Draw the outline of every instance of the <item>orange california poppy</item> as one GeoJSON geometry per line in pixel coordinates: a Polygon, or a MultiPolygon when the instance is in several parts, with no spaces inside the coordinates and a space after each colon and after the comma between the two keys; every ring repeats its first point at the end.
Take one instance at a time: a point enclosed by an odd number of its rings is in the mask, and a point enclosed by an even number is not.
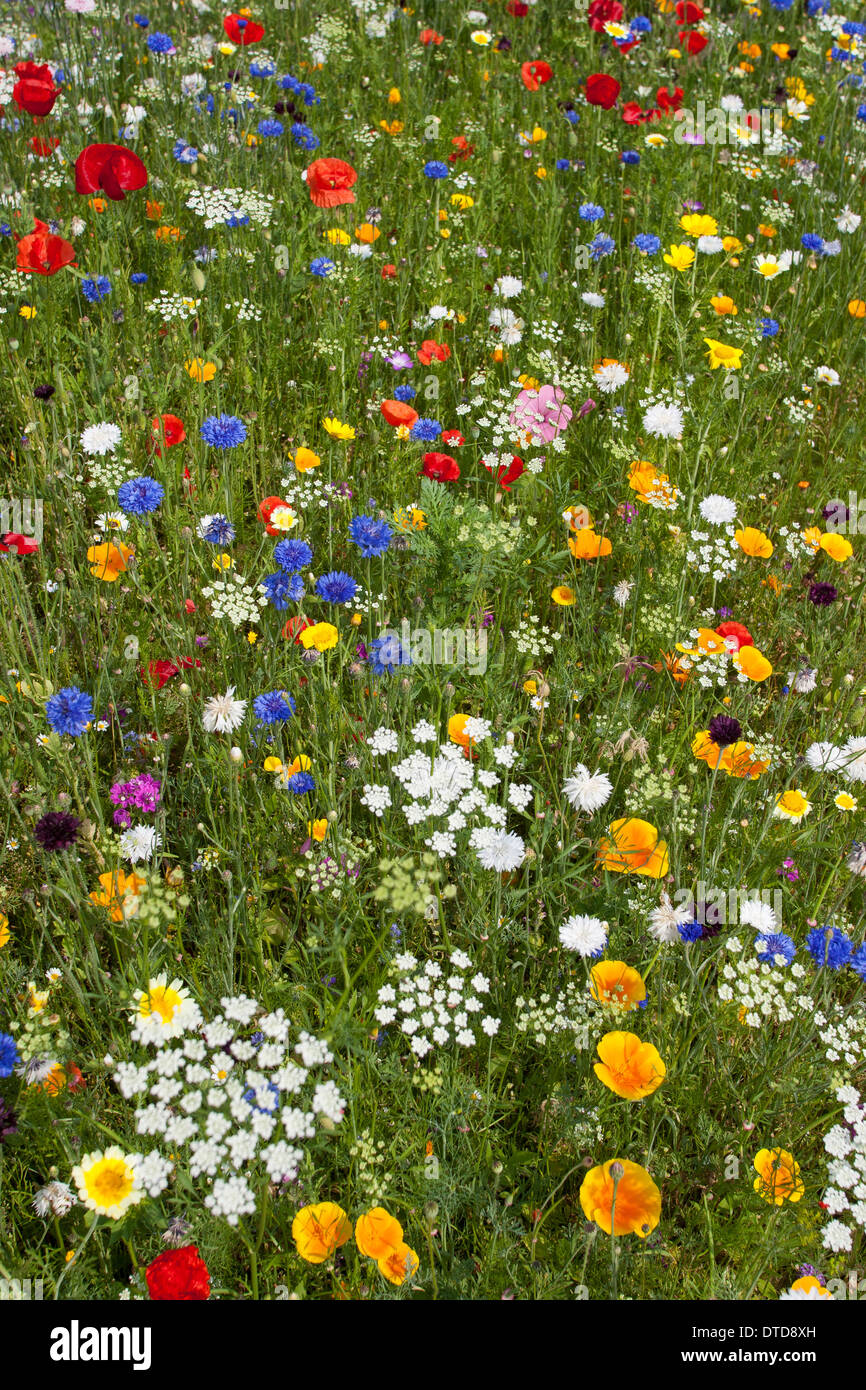
{"type": "Polygon", "coordinates": [[[602,1082],[617,1095],[629,1100],[638,1100],[650,1095],[662,1084],[666,1074],[666,1067],[658,1051],[652,1044],[643,1042],[633,1033],[621,1031],[612,1031],[605,1034],[596,1046],[601,1061],[594,1064],[595,1073],[602,1082]]]}
{"type": "Polygon", "coordinates": [[[637,817],[627,817],[616,820],[608,827],[611,840],[602,839],[599,845],[597,860],[604,869],[616,872],[632,872],[655,878],[663,877],[668,871],[669,863],[667,844],[660,839],[658,830],[650,823],[637,817]]]}
{"type": "Polygon", "coordinates": [[[735,541],[747,556],[758,558],[771,558],[774,549],[773,544],[765,534],[755,527],[746,527],[735,531],[735,541]]]}
{"type": "Polygon", "coordinates": [[[393,1284],[400,1285],[408,1278],[413,1278],[419,1266],[419,1259],[415,1251],[410,1248],[407,1243],[402,1242],[388,1251],[377,1262],[380,1273],[393,1284]]]}
{"type": "Polygon", "coordinates": [[[403,1243],[403,1229],[399,1222],[382,1207],[375,1207],[357,1219],[355,1230],[356,1242],[361,1253],[370,1258],[380,1260],[403,1243]]]}
{"type": "Polygon", "coordinates": [[[297,1212],[292,1225],[292,1235],[300,1257],[311,1264],[321,1264],[352,1237],[352,1226],[345,1211],[332,1201],[318,1204],[305,1206],[297,1212]]]}
{"type": "Polygon", "coordinates": [[[768,1203],[781,1206],[787,1198],[793,1202],[800,1200],[804,1194],[805,1187],[800,1175],[800,1167],[795,1161],[791,1153],[781,1148],[761,1149],[754,1159],[754,1167],[759,1176],[754,1180],[753,1187],[768,1203]]]}
{"type": "Polygon", "coordinates": [[[102,543],[88,548],[87,559],[90,565],[90,573],[95,577],[106,582],[115,582],[120,574],[127,569],[129,559],[134,553],[134,549],[119,541],[102,543]]]}
{"type": "Polygon", "coordinates": [[[744,646],[731,655],[734,664],[750,681],[761,682],[773,674],[773,667],[766,657],[754,646],[744,646]]]}
{"type": "Polygon", "coordinates": [[[601,1004],[614,1006],[620,1011],[629,1012],[638,1007],[646,998],[646,986],[639,972],[624,962],[604,960],[592,967],[590,989],[593,998],[601,1004]]]}
{"type": "Polygon", "coordinates": [[[612,545],[609,538],[598,536],[591,527],[585,527],[568,540],[568,547],[575,558],[585,560],[603,558],[609,556],[612,552],[612,545]]]}
{"type": "Polygon", "coordinates": [[[643,1239],[658,1225],[661,1208],[660,1191],[646,1170],[639,1165],[626,1159],[613,1159],[593,1168],[586,1175],[580,1189],[580,1202],[587,1219],[594,1222],[606,1233],[618,1236],[633,1233],[643,1239]]]}
{"type": "Polygon", "coordinates": [[[98,881],[102,886],[101,892],[94,890],[88,897],[97,905],[107,907],[112,921],[121,922],[126,916],[131,915],[130,909],[133,905],[132,900],[136,899],[146,884],[146,879],[132,872],[128,875],[119,869],[116,873],[107,872],[99,875],[98,881]]]}

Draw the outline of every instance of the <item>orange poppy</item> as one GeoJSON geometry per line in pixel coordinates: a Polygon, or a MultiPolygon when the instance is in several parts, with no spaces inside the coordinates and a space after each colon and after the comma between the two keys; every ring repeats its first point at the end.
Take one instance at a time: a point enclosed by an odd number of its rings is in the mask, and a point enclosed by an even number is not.
{"type": "Polygon", "coordinates": [[[658,1051],[652,1044],[643,1042],[638,1036],[630,1032],[612,1031],[604,1035],[596,1046],[601,1061],[594,1064],[595,1073],[602,1082],[617,1095],[629,1100],[638,1100],[650,1095],[662,1084],[666,1074],[666,1067],[658,1051]]]}
{"type": "Polygon", "coordinates": [[[134,555],[134,549],[119,541],[114,542],[105,542],[87,549],[87,559],[90,565],[90,574],[106,582],[115,582],[120,574],[127,569],[129,558],[134,555]]]}
{"type": "Polygon", "coordinates": [[[305,1206],[297,1212],[292,1225],[292,1234],[300,1257],[311,1264],[321,1264],[352,1237],[352,1227],[345,1211],[335,1203],[326,1202],[318,1204],[305,1206]]]}
{"type": "Polygon", "coordinates": [[[382,1207],[375,1207],[358,1219],[355,1228],[356,1242],[361,1253],[370,1258],[380,1260],[403,1243],[403,1230],[399,1222],[382,1207]]]}
{"type": "Polygon", "coordinates": [[[646,986],[640,973],[622,961],[612,961],[604,960],[592,967],[590,989],[593,999],[604,1005],[611,1005],[624,1012],[629,1012],[638,1007],[646,998],[646,986]]]}
{"type": "Polygon", "coordinates": [[[667,845],[659,836],[659,832],[651,823],[636,817],[627,817],[616,820],[609,827],[609,833],[612,839],[601,839],[596,860],[605,869],[617,872],[633,872],[654,878],[661,878],[668,872],[669,860],[667,845]]]}
{"type": "Polygon", "coordinates": [[[660,1191],[646,1170],[639,1165],[626,1159],[613,1159],[590,1170],[586,1175],[580,1189],[580,1202],[587,1219],[594,1222],[606,1233],[618,1236],[633,1233],[643,1239],[658,1225],[661,1209],[660,1191]]]}
{"type": "Polygon", "coordinates": [[[413,1278],[419,1266],[419,1259],[415,1251],[410,1248],[404,1241],[392,1248],[378,1260],[378,1267],[383,1276],[393,1284],[400,1285],[408,1278],[413,1278]]]}
{"type": "Polygon", "coordinates": [[[89,899],[97,905],[107,907],[112,921],[121,922],[128,916],[134,915],[134,901],[146,884],[146,879],[132,872],[128,875],[119,869],[116,873],[107,872],[99,875],[98,881],[102,886],[101,891],[94,891],[89,894],[89,899]]]}
{"type": "Polygon", "coordinates": [[[380,407],[380,412],[388,424],[394,427],[405,426],[410,429],[415,424],[419,417],[418,413],[408,404],[395,400],[385,400],[380,407]]]}
{"type": "Polygon", "coordinates": [[[754,1180],[753,1187],[768,1203],[781,1206],[787,1198],[793,1202],[800,1200],[804,1194],[805,1187],[800,1175],[800,1167],[795,1161],[791,1153],[781,1148],[761,1149],[754,1159],[754,1167],[759,1176],[754,1180]]]}
{"type": "Polygon", "coordinates": [[[585,560],[603,558],[609,556],[612,552],[612,545],[609,538],[598,536],[592,528],[588,526],[577,532],[575,536],[568,539],[568,548],[575,558],[585,560]]]}

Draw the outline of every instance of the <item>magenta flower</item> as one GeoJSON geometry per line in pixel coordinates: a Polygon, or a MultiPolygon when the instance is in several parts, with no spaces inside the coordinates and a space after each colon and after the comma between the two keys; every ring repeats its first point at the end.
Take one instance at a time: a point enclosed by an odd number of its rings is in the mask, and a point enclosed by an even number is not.
{"type": "Polygon", "coordinates": [[[510,423],[517,428],[531,433],[549,443],[565,430],[572,417],[573,411],[564,401],[564,393],[561,388],[546,384],[537,391],[523,390],[517,398],[515,409],[510,418],[510,423]]]}

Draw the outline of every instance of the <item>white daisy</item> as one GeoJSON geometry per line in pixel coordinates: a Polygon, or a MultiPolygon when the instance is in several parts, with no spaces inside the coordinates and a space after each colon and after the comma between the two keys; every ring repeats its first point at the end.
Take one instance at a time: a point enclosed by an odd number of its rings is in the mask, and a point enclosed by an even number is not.
{"type": "Polygon", "coordinates": [[[645,412],[643,418],[643,427],[651,436],[659,438],[678,438],[682,433],[684,421],[683,413],[679,406],[672,403],[660,403],[650,406],[645,412]]]}

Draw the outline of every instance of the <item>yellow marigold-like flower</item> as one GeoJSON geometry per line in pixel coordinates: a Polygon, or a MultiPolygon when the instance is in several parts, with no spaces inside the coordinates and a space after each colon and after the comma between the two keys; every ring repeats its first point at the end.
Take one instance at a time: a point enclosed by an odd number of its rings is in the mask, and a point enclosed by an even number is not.
{"type": "Polygon", "coordinates": [[[848,313],[853,317],[859,319],[866,317],[866,301],[859,298],[852,298],[848,304],[848,313]]]}
{"type": "Polygon", "coordinates": [[[715,218],[707,214],[697,213],[689,213],[680,218],[679,227],[692,237],[713,236],[718,235],[718,224],[715,218]]]}
{"type": "Polygon", "coordinates": [[[661,1194],[648,1172],[641,1166],[627,1159],[613,1159],[589,1170],[585,1176],[580,1189],[580,1200],[585,1216],[607,1234],[618,1236],[633,1233],[643,1240],[658,1224],[661,1210],[661,1194]]]}
{"type": "Polygon", "coordinates": [[[594,1064],[594,1070],[599,1079],[616,1094],[627,1100],[638,1100],[650,1095],[663,1083],[666,1073],[666,1067],[656,1048],[650,1043],[644,1042],[635,1034],[622,1031],[613,1031],[605,1034],[597,1044],[597,1052],[602,1061],[594,1064]]]}
{"type": "Polygon", "coordinates": [[[736,370],[741,367],[743,350],[710,338],[703,338],[709,349],[708,355],[711,369],[722,367],[728,370],[736,370]]]}
{"type": "Polygon", "coordinates": [[[344,441],[353,441],[356,437],[356,433],[354,427],[346,423],[342,422],[335,417],[325,417],[322,422],[326,431],[331,437],[344,441]]]}
{"type": "Polygon", "coordinates": [[[318,622],[300,632],[300,640],[305,649],[313,648],[320,653],[336,647],[339,639],[338,629],[332,624],[325,622],[318,622]]]}
{"type": "Polygon", "coordinates": [[[352,1226],[345,1211],[334,1202],[325,1202],[303,1207],[297,1212],[292,1225],[292,1235],[301,1258],[312,1264],[321,1264],[352,1237],[352,1226]]]}
{"type": "Polygon", "coordinates": [[[185,360],[184,367],[191,379],[203,383],[211,381],[217,373],[217,368],[215,364],[200,357],[185,360]]]}
{"type": "Polygon", "coordinates": [[[393,105],[401,103],[401,94],[399,88],[393,85],[388,92],[388,102],[393,105]]]}
{"type": "Polygon", "coordinates": [[[792,789],[779,795],[776,800],[773,812],[773,818],[787,820],[797,824],[811,812],[812,805],[802,791],[798,789],[792,789]]]}
{"type": "Polygon", "coordinates": [[[675,245],[671,243],[670,254],[666,253],[663,258],[665,263],[680,271],[684,271],[692,266],[695,260],[695,251],[686,244],[675,245]]]}
{"type": "Polygon", "coordinates": [[[767,1202],[779,1206],[787,1199],[793,1202],[799,1201],[805,1193],[805,1186],[800,1176],[800,1167],[795,1161],[791,1153],[781,1148],[761,1149],[754,1159],[754,1167],[759,1176],[754,1180],[753,1187],[767,1202]]]}
{"type": "Polygon", "coordinates": [[[726,253],[737,253],[744,250],[744,245],[736,236],[728,235],[722,239],[723,247],[726,253]]]}
{"type": "Polygon", "coordinates": [[[451,205],[455,207],[460,211],[465,211],[471,209],[474,205],[474,200],[470,195],[458,192],[451,195],[450,200],[451,205]]]}
{"type": "Polygon", "coordinates": [[[103,1151],[86,1154],[72,1171],[72,1181],[77,1187],[79,1199],[83,1205],[97,1214],[117,1221],[130,1207],[139,1203],[144,1194],[138,1183],[134,1165],[134,1156],[124,1154],[121,1148],[113,1146],[103,1151]]]}

